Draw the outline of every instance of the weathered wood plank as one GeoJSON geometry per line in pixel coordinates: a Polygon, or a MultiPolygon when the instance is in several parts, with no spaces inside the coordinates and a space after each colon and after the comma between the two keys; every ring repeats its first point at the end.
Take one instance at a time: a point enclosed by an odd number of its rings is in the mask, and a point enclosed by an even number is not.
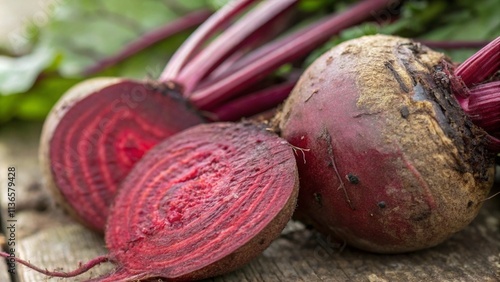
{"type": "MultiPolygon", "coordinates": [[[[49,194],[44,188],[41,182],[41,174],[38,164],[38,139],[40,132],[41,124],[14,124],[0,130],[0,175],[5,176],[8,167],[16,167],[16,206],[15,221],[16,256],[28,260],[35,265],[48,269],[61,269],[68,271],[75,269],[80,262],[85,262],[98,255],[106,253],[102,237],[79,225],[56,208],[49,194]]],[[[16,265],[16,276],[18,282],[46,281],[48,278],[21,265],[16,265]]],[[[0,192],[0,212],[2,216],[3,226],[7,226],[7,211],[6,186],[2,185],[0,192]]],[[[110,266],[103,265],[76,279],[67,279],[71,281],[78,281],[94,277],[109,270],[110,266]]],[[[8,278],[2,279],[0,275],[0,281],[9,281],[8,278]]]]}
{"type": "MultiPolygon", "coordinates": [[[[3,250],[8,250],[15,247],[17,257],[19,255],[18,250],[21,236],[25,233],[26,228],[36,228],[37,224],[20,224],[20,222],[12,222],[15,226],[15,230],[6,230],[10,223],[6,220],[18,220],[21,209],[32,207],[39,210],[35,203],[40,203],[48,199],[45,193],[36,193],[42,189],[32,186],[33,179],[40,179],[38,166],[33,156],[37,151],[36,146],[37,142],[35,137],[38,133],[40,127],[39,123],[19,128],[15,126],[0,129],[0,212],[1,224],[3,228],[2,232],[10,239],[13,239],[14,245],[8,246],[3,244],[3,250]],[[7,181],[8,167],[16,167],[15,188],[15,201],[16,209],[14,218],[9,218],[7,213],[8,207],[7,191],[8,193],[7,181]],[[21,171],[16,168],[22,168],[22,176],[20,175],[21,171]]],[[[11,274],[7,276],[5,272],[1,270],[0,281],[10,281],[11,274]]],[[[14,272],[18,270],[16,265],[14,272]]]]}
{"type": "MultiPolygon", "coordinates": [[[[440,246],[425,251],[398,255],[380,255],[363,252],[334,242],[299,224],[291,222],[280,237],[259,257],[238,271],[207,281],[288,281],[474,281],[500,281],[500,196],[487,201],[478,218],[467,228],[440,246]]],[[[4,172],[6,166],[16,163],[18,169],[20,192],[18,218],[19,222],[18,237],[20,248],[18,255],[30,260],[40,266],[50,268],[60,266],[67,270],[71,270],[81,261],[85,261],[105,252],[102,238],[82,227],[64,215],[52,204],[48,193],[40,183],[40,176],[36,158],[36,144],[39,132],[39,124],[23,128],[17,125],[7,132],[4,128],[0,132],[0,160],[0,174],[4,172]]],[[[44,281],[42,277],[19,267],[21,281],[44,281]]],[[[95,269],[92,273],[93,277],[110,265],[95,269]]],[[[79,281],[74,279],[51,279],[47,281],[79,281]]],[[[5,202],[1,200],[1,211],[5,211],[5,202]]]]}

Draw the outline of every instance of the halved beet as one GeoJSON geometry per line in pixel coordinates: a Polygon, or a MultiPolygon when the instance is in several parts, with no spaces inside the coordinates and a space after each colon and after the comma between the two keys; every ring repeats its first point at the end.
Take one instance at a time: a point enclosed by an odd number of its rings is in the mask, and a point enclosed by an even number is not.
{"type": "Polygon", "coordinates": [[[279,235],[294,211],[298,189],[298,175],[293,151],[289,144],[277,135],[266,130],[265,125],[228,123],[211,123],[193,127],[167,139],[148,152],[135,166],[125,180],[112,206],[105,234],[110,260],[117,264],[117,270],[101,281],[118,281],[159,277],[177,280],[201,279],[229,272],[241,266],[261,253],[279,235]]]}
{"type": "Polygon", "coordinates": [[[164,92],[147,83],[117,78],[98,78],[81,83],[69,90],[52,110],[44,125],[40,146],[41,165],[48,185],[57,196],[63,198],[59,202],[73,215],[86,225],[96,230],[103,231],[110,204],[115,195],[118,185],[128,173],[133,165],[153,146],[165,138],[184,129],[203,122],[203,118],[171,93],[164,92]]]}

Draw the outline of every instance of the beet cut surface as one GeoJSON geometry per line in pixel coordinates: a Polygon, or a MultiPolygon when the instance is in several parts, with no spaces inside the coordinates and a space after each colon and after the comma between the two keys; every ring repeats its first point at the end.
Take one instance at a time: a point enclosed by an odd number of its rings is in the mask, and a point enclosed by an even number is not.
{"type": "Polygon", "coordinates": [[[151,277],[159,277],[181,280],[201,279],[229,272],[241,266],[258,255],[279,235],[294,211],[298,189],[298,177],[294,154],[288,143],[273,133],[266,130],[263,125],[227,123],[213,123],[193,127],[169,138],[152,149],[138,162],[124,181],[112,206],[106,231],[106,243],[110,253],[110,260],[118,263],[117,272],[95,281],[119,281],[123,279],[143,279],[151,277]]]}

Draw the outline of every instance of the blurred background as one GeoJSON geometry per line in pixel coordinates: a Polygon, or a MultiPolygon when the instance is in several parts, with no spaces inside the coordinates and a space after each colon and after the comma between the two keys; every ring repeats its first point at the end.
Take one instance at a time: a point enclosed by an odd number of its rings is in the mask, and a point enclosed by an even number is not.
{"type": "MultiPolygon", "coordinates": [[[[213,12],[229,0],[144,0],[140,1],[130,0],[85,1],[67,0],[0,0],[0,126],[13,120],[42,121],[54,104],[65,91],[82,80],[96,76],[118,76],[142,79],[157,77],[172,54],[195,28],[190,29],[158,42],[136,54],[127,57],[106,68],[92,69],[100,62],[119,53],[126,45],[146,34],[194,11],[204,9],[213,12]]],[[[303,68],[326,49],[340,42],[367,34],[382,33],[414,38],[433,43],[452,43],[457,41],[480,44],[500,35],[500,6],[497,0],[401,0],[393,17],[386,18],[381,14],[373,21],[345,30],[324,46],[320,46],[306,60],[294,65],[303,68]]],[[[296,8],[296,20],[292,22],[299,26],[332,12],[340,12],[356,0],[301,0],[296,8]]],[[[456,63],[462,61],[476,51],[479,47],[465,48],[456,45],[452,48],[438,49],[448,54],[456,63]]]]}
{"type": "Polygon", "coordinates": [[[12,52],[16,50],[9,40],[9,35],[15,32],[21,32],[25,23],[39,11],[47,10],[50,0],[26,0],[22,1],[0,0],[0,46],[11,49],[12,52]]]}

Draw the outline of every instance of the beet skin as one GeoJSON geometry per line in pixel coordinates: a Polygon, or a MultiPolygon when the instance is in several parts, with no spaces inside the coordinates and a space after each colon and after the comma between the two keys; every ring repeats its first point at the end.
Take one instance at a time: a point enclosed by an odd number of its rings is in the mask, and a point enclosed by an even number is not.
{"type": "Polygon", "coordinates": [[[361,249],[384,253],[397,253],[417,250],[437,245],[470,223],[477,214],[492,185],[493,156],[485,149],[485,132],[472,124],[448,90],[441,71],[447,59],[443,55],[412,41],[395,37],[378,35],[364,37],[344,43],[334,48],[315,61],[302,76],[277,118],[282,136],[295,146],[309,150],[297,156],[301,186],[298,204],[297,217],[313,225],[321,231],[361,249]]]}
{"type": "Polygon", "coordinates": [[[58,199],[59,203],[73,216],[90,228],[103,232],[110,205],[120,184],[135,163],[152,147],[167,137],[189,127],[204,122],[202,117],[183,102],[147,83],[117,78],[93,78],[75,86],[64,95],[51,111],[45,122],[40,143],[40,155],[41,165],[47,185],[58,199]]]}

